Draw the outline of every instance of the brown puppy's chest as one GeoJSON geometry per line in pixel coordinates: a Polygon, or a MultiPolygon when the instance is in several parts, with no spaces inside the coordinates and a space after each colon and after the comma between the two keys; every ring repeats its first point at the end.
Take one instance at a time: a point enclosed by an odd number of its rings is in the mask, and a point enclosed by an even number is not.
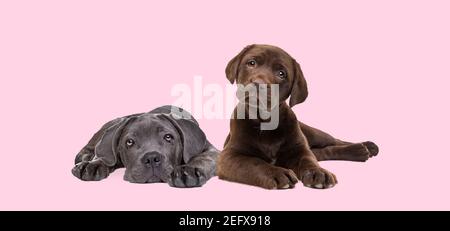
{"type": "MultiPolygon", "coordinates": [[[[260,130],[260,124],[256,125],[244,120],[243,122],[246,126],[246,133],[245,137],[252,137],[250,142],[245,142],[246,150],[253,150],[251,154],[253,155],[257,155],[261,158],[265,159],[268,163],[275,163],[280,154],[280,152],[288,146],[290,142],[289,136],[292,136],[292,132],[284,126],[281,126],[274,130],[260,130]]],[[[295,140],[295,137],[290,137],[295,140]]],[[[244,141],[250,141],[249,139],[244,141]]]]}
{"type": "Polygon", "coordinates": [[[278,157],[279,152],[281,147],[284,143],[284,139],[274,133],[273,131],[260,131],[260,133],[258,137],[257,148],[259,150],[260,154],[264,156],[267,161],[271,163],[275,163],[278,157]]]}
{"type": "Polygon", "coordinates": [[[237,152],[248,155],[257,156],[270,163],[275,163],[280,156],[285,152],[294,148],[299,144],[304,142],[300,134],[301,132],[295,115],[285,103],[280,105],[280,110],[278,127],[273,130],[261,130],[261,121],[257,120],[243,119],[231,119],[230,141],[224,145],[236,150],[237,152]]]}

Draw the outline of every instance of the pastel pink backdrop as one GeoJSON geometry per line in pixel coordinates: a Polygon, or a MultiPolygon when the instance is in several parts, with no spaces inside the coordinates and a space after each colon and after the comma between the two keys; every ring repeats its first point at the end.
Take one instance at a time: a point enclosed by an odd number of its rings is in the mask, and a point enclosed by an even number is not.
{"type": "MultiPolygon", "coordinates": [[[[178,1],[82,1],[0,1],[0,92],[1,110],[0,209],[5,210],[433,210],[450,209],[448,132],[450,60],[449,1],[364,1],[350,0],[330,1],[178,1]],[[74,157],[102,124],[116,117],[148,110],[175,100],[169,93],[173,85],[179,83],[191,84],[195,75],[203,75],[205,83],[228,84],[223,71],[227,62],[246,45],[252,43],[264,43],[278,45],[294,56],[301,64],[309,85],[310,95],[306,102],[294,108],[299,118],[340,138],[352,141],[373,140],[380,146],[380,155],[365,163],[329,162],[321,164],[338,175],[339,184],[331,190],[312,190],[299,185],[293,190],[273,191],[212,179],[203,188],[177,189],[164,184],[131,184],[122,180],[124,170],[118,170],[102,182],[82,182],[71,175],[74,157]]],[[[200,124],[213,144],[221,148],[229,128],[229,120],[201,120],[200,124]]]]}

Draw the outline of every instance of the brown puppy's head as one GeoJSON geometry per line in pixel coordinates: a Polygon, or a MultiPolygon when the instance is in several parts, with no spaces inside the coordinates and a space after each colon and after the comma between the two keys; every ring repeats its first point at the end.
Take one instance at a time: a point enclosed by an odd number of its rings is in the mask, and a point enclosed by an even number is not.
{"type": "Polygon", "coordinates": [[[289,105],[292,107],[297,104],[302,103],[306,99],[308,94],[307,85],[299,64],[286,52],[280,48],[269,45],[260,45],[254,44],[246,47],[236,56],[229,62],[226,68],[226,75],[230,82],[240,84],[246,86],[249,84],[279,84],[279,94],[280,102],[284,101],[290,96],[289,105]]]}

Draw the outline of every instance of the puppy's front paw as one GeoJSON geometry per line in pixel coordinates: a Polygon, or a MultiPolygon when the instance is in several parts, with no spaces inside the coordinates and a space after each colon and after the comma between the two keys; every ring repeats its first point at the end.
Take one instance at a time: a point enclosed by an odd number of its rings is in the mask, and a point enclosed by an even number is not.
{"type": "Polygon", "coordinates": [[[183,166],[179,166],[175,167],[168,182],[170,186],[174,187],[185,188],[195,187],[199,187],[206,183],[207,180],[204,172],[202,168],[197,168],[187,165],[181,165],[183,166]]]}
{"type": "Polygon", "coordinates": [[[315,188],[320,189],[330,188],[336,185],[337,183],[337,179],[335,175],[327,170],[326,170],[322,168],[319,167],[315,168],[304,170],[300,178],[304,185],[307,187],[315,188]]]}
{"type": "Polygon", "coordinates": [[[275,168],[268,172],[268,175],[264,176],[264,181],[263,179],[260,186],[267,189],[283,189],[294,188],[295,184],[299,181],[298,180],[295,174],[292,170],[284,168],[278,167],[275,168]]]}
{"type": "Polygon", "coordinates": [[[92,161],[84,161],[80,162],[74,166],[72,170],[72,174],[76,177],[84,181],[97,181],[101,180],[105,178],[109,175],[109,168],[105,165],[99,160],[94,160],[92,161]]]}

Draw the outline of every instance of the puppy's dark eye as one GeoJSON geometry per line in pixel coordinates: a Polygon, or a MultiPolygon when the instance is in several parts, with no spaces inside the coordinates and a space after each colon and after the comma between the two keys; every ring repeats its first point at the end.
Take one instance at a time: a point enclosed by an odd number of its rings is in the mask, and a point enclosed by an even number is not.
{"type": "Polygon", "coordinates": [[[281,78],[283,79],[287,77],[287,75],[286,71],[282,70],[278,70],[276,75],[281,78]]]}
{"type": "Polygon", "coordinates": [[[126,146],[129,147],[133,146],[135,143],[136,142],[132,139],[127,139],[126,142],[126,146]]]}
{"type": "Polygon", "coordinates": [[[256,66],[257,63],[256,60],[252,59],[248,61],[247,60],[247,64],[249,67],[253,67],[256,66]]]}
{"type": "Polygon", "coordinates": [[[164,140],[168,142],[171,142],[173,140],[173,136],[171,134],[168,134],[164,135],[164,140]]]}

